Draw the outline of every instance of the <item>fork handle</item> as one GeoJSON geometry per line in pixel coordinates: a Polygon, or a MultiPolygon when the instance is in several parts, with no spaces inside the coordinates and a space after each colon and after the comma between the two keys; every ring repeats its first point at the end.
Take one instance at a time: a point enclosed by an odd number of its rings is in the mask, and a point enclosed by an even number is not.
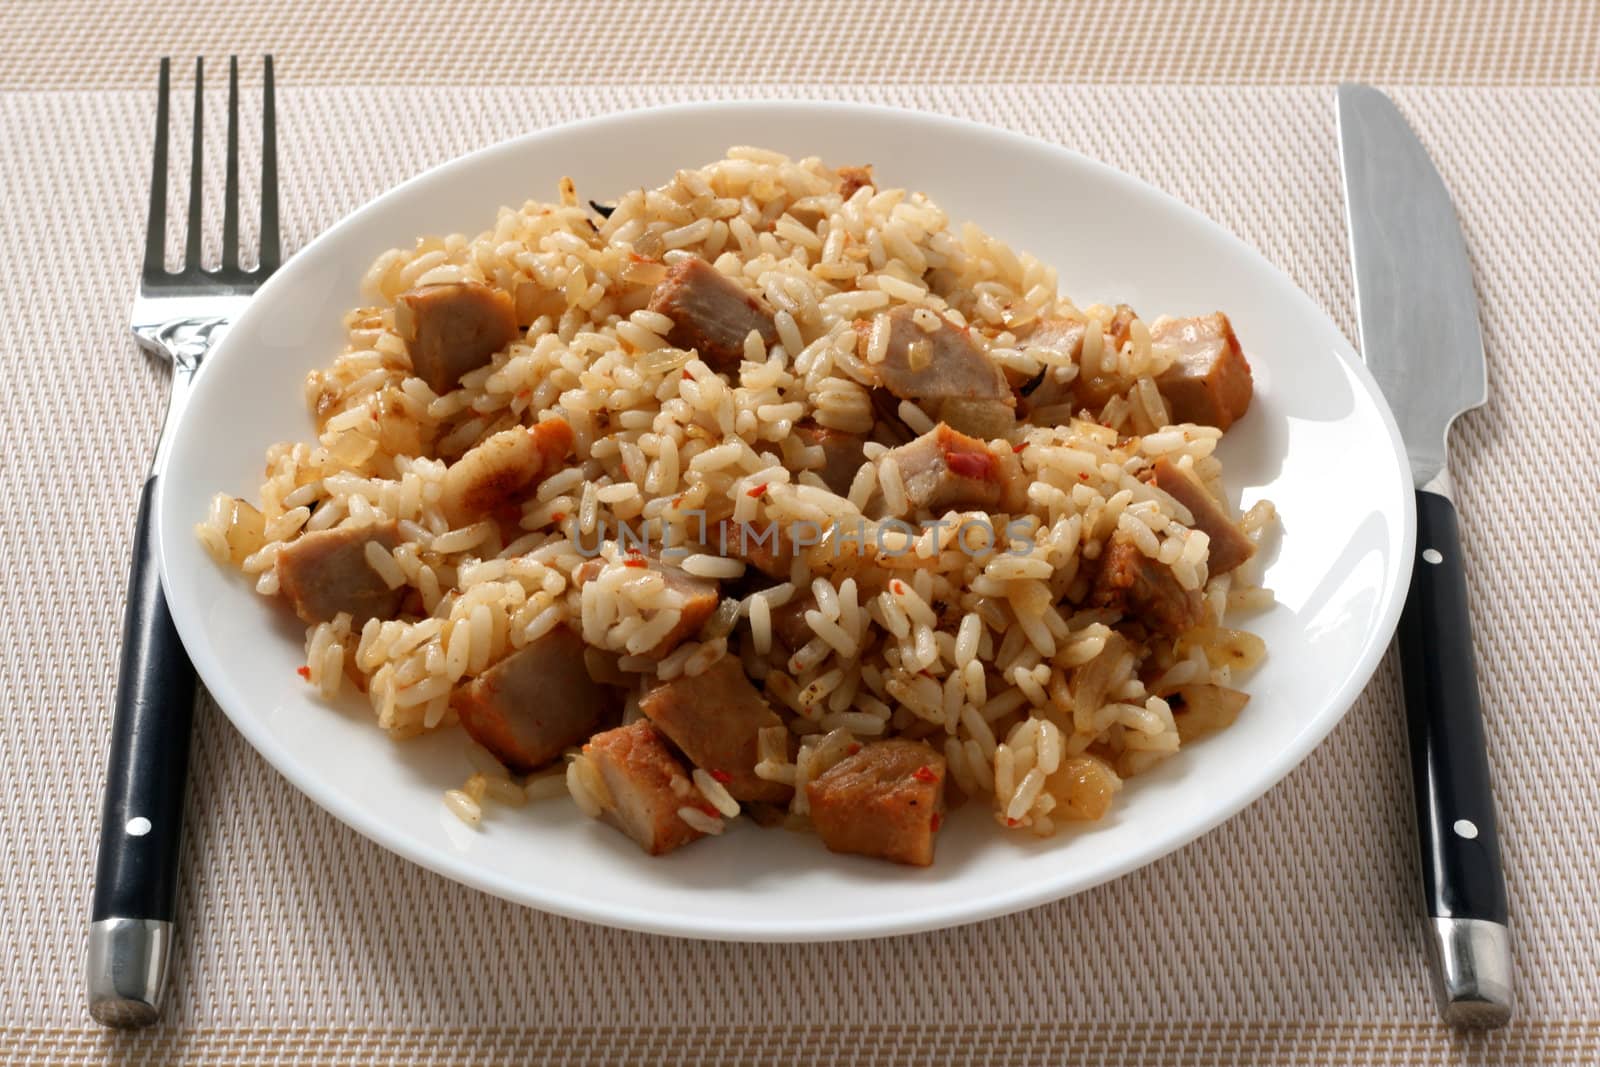
{"type": "Polygon", "coordinates": [[[123,636],[91,913],[88,986],[91,1015],[110,1025],[138,1025],[154,1020],[158,1010],[171,940],[196,675],[178,636],[161,586],[152,529],[152,502],[159,475],[153,473],[145,482],[140,498],[123,624],[123,636]]]}

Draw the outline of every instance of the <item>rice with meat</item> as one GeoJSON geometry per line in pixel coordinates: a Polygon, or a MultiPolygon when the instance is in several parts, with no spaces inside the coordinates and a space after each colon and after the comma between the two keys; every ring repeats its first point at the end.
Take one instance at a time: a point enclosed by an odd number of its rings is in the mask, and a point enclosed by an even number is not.
{"type": "MultiPolygon", "coordinates": [[[[1240,570],[1210,574],[1212,535],[1151,473],[1158,460],[1217,492],[1221,427],[1177,420],[1172,329],[1115,306],[1078,306],[1058,294],[1054,269],[945,214],[925,194],[858,183],[862,170],[739,147],[725,158],[595,211],[564,180],[557,201],[502,209],[485,233],[428,238],[379,256],[362,282],[367,304],[349,313],[347,349],[305,384],[319,437],[271,447],[257,505],[220,495],[197,532],[216,559],[239,567],[264,596],[300,596],[280,558],[317,532],[353,530],[372,605],[310,621],[303,675],[328,700],[354,686],[395,739],[462,722],[464,693],[516,654],[563,630],[581,636],[589,676],[619,693],[613,723],[641,723],[640,697],[656,686],[710,677],[721,660],[734,659],[777,715],[752,743],[754,777],[793,794],[778,819],[805,827],[812,784],[867,744],[892,738],[920,740],[945,763],[948,793],[985,806],[999,825],[1039,835],[1104,814],[1122,783],[1238,713],[1234,683],[1265,654],[1259,639],[1224,625],[1230,614],[1271,604],[1240,570]],[[456,285],[500,302],[515,328],[474,367],[442,383],[422,365],[412,295],[456,285]],[[724,350],[681,342],[682,309],[657,295],[697,259],[736,285],[760,321],[724,350]],[[947,344],[975,344],[1004,386],[981,409],[884,389],[896,358],[919,375],[947,344]],[[494,449],[519,449],[538,476],[478,508],[454,471],[492,461],[494,449]],[[718,541],[730,528],[818,531],[767,554],[718,541]],[[1171,626],[1137,608],[1153,567],[1187,616],[1171,626]],[[906,451],[947,431],[950,421],[975,431],[939,439],[933,493],[906,451]],[[839,441],[855,449],[830,487],[823,468],[839,441]],[[1102,591],[1117,568],[1133,568],[1123,600],[1102,591]],[[674,547],[676,571],[654,561],[674,547]]],[[[601,814],[613,789],[579,740],[527,780],[492,759],[445,803],[474,826],[488,805],[568,792],[586,814],[601,814]]],[[[715,767],[697,767],[673,787],[686,835],[716,834],[743,810],[715,767]]],[[[1236,527],[1252,543],[1274,524],[1270,505],[1257,504],[1236,527]]]]}

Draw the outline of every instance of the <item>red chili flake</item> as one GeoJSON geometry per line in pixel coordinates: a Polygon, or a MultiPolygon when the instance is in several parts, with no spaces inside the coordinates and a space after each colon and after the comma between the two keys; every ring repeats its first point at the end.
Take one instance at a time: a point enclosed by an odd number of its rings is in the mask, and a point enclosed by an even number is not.
{"type": "Polygon", "coordinates": [[[648,562],[644,559],[636,555],[631,555],[623,561],[623,565],[632,568],[648,568],[648,562]]]}
{"type": "Polygon", "coordinates": [[[296,673],[304,679],[309,681],[310,677],[310,670],[308,666],[302,666],[296,669],[296,673]]]}
{"type": "Polygon", "coordinates": [[[702,802],[696,806],[699,810],[712,817],[720,817],[721,813],[712,805],[708,802],[702,802]]]}
{"type": "Polygon", "coordinates": [[[1020,824],[1020,820],[1018,819],[1008,817],[1006,820],[1007,827],[1014,827],[1020,824]]]}
{"type": "Polygon", "coordinates": [[[725,785],[732,781],[731,775],[726,771],[719,769],[711,769],[708,772],[713,779],[719,783],[725,785]]]}
{"type": "Polygon", "coordinates": [[[1013,453],[1019,454],[1023,452],[1026,446],[1026,443],[1020,443],[1013,446],[1013,453]]]}
{"type": "Polygon", "coordinates": [[[551,515],[551,521],[554,523],[559,524],[565,521],[567,517],[567,514],[563,512],[556,512],[551,515]]]}
{"type": "Polygon", "coordinates": [[[682,373],[682,380],[694,380],[692,375],[689,371],[685,370],[682,373]]]}
{"type": "Polygon", "coordinates": [[[914,771],[912,776],[917,780],[924,783],[931,784],[937,781],[938,777],[931,767],[925,765],[918,768],[914,771]]]}
{"type": "Polygon", "coordinates": [[[1085,472],[1080,472],[1078,476],[1080,480],[1086,482],[1090,480],[1090,475],[1085,472]]]}
{"type": "Polygon", "coordinates": [[[932,816],[930,823],[930,829],[933,833],[938,831],[942,822],[942,817],[941,813],[935,812],[932,816]]]}
{"type": "Polygon", "coordinates": [[[761,483],[748,490],[746,495],[752,498],[759,498],[765,495],[768,490],[768,483],[761,483]]]}
{"type": "Polygon", "coordinates": [[[860,743],[852,742],[847,748],[847,755],[853,755],[858,754],[862,747],[860,743]]]}
{"type": "Polygon", "coordinates": [[[524,389],[515,394],[517,399],[527,400],[531,398],[532,393],[531,389],[524,389]]]}
{"type": "Polygon", "coordinates": [[[897,595],[903,595],[907,592],[904,584],[901,580],[895,579],[890,583],[892,591],[897,595]]]}

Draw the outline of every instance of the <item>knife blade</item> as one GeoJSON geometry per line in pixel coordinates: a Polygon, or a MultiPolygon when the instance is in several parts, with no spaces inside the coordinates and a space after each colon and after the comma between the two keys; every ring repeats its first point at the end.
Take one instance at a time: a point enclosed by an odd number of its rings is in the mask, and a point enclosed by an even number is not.
{"type": "Polygon", "coordinates": [[[1464,566],[1448,470],[1447,435],[1455,418],[1487,401],[1486,364],[1467,249],[1451,197],[1428,155],[1389,97],[1365,85],[1342,85],[1337,91],[1337,116],[1362,352],[1392,409],[1407,450],[1416,490],[1417,538],[1412,580],[1398,632],[1427,928],[1440,1011],[1447,1022],[1464,1026],[1500,1026],[1509,1021],[1513,1005],[1507,906],[1473,653],[1464,566]]]}

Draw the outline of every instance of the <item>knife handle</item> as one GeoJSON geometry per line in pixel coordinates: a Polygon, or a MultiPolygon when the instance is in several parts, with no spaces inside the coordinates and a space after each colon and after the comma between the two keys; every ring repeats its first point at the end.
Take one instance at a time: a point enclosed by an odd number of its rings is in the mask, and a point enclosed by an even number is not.
{"type": "Polygon", "coordinates": [[[158,476],[151,475],[141,493],[131,561],[92,906],[87,976],[91,1015],[113,1026],[150,1022],[156,1014],[172,932],[195,685],[194,670],[174,626],[161,585],[152,531],[152,500],[158,476]]]}
{"type": "Polygon", "coordinates": [[[1465,576],[1455,508],[1448,497],[1421,489],[1416,494],[1418,526],[1415,558],[1409,593],[1398,630],[1424,894],[1440,984],[1441,1006],[1448,1021],[1471,1025],[1499,1025],[1509,1017],[1511,1002],[1507,906],[1476,675],[1465,576]]]}

